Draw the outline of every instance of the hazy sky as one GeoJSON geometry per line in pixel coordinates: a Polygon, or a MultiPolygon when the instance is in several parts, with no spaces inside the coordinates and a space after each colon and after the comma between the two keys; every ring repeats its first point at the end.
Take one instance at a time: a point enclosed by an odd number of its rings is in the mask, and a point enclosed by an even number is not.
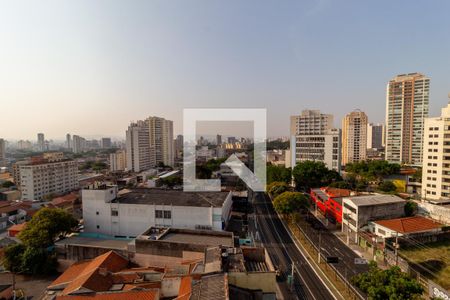
{"type": "Polygon", "coordinates": [[[421,72],[431,77],[431,115],[436,115],[447,102],[447,94],[450,90],[450,1],[363,1],[359,0],[333,1],[318,0],[292,1],[209,0],[83,1],[12,1],[0,0],[0,137],[36,139],[36,132],[44,132],[47,138],[61,138],[67,134],[124,136],[128,122],[154,115],[175,120],[175,133],[181,132],[182,109],[196,107],[229,107],[268,108],[268,136],[289,134],[289,116],[308,108],[334,114],[337,127],[345,113],[357,108],[366,112],[372,122],[384,121],[386,82],[398,73],[421,72]]]}

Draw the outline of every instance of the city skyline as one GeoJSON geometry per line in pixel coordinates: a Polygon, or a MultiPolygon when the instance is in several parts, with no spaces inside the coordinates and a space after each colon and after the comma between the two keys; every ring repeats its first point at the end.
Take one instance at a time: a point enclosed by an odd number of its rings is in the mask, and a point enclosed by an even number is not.
{"type": "Polygon", "coordinates": [[[268,136],[285,136],[289,129],[289,116],[298,114],[304,109],[315,109],[334,114],[336,127],[347,112],[357,109],[368,112],[369,122],[384,123],[386,83],[397,74],[420,72],[431,78],[430,116],[438,116],[440,108],[447,104],[450,41],[445,38],[450,22],[446,16],[450,3],[441,2],[424,7],[418,3],[390,3],[388,13],[384,2],[365,4],[351,1],[341,4],[324,1],[291,2],[279,5],[275,2],[235,2],[225,6],[216,1],[191,3],[141,2],[128,6],[113,2],[93,5],[81,2],[70,2],[30,4],[26,11],[17,3],[0,4],[0,35],[4,41],[0,54],[5,59],[0,72],[2,109],[16,113],[1,116],[0,136],[6,139],[35,139],[36,132],[44,132],[48,139],[64,139],[66,132],[88,137],[94,135],[124,137],[124,128],[132,121],[155,115],[174,121],[174,135],[182,133],[181,122],[183,108],[200,107],[204,108],[233,107],[268,108],[268,136]],[[19,112],[24,122],[19,126],[12,126],[19,112]],[[406,33],[398,23],[409,24],[406,33]]]}

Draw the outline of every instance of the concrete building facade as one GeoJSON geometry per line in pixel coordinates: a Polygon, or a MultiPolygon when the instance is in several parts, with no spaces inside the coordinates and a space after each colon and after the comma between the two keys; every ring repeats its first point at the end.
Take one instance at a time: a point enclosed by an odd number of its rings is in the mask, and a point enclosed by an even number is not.
{"type": "Polygon", "coordinates": [[[110,171],[124,171],[126,168],[126,151],[124,150],[118,150],[114,153],[111,153],[110,156],[110,171]]]}
{"type": "Polygon", "coordinates": [[[423,166],[422,167],[422,197],[426,199],[434,199],[432,200],[447,199],[450,197],[450,102],[446,107],[442,109],[440,117],[432,118],[426,118],[424,124],[423,166]]]}
{"type": "Polygon", "coordinates": [[[385,146],[385,128],[383,124],[377,124],[369,123],[367,126],[367,149],[383,149],[385,146]]]}
{"type": "Polygon", "coordinates": [[[42,200],[46,195],[55,194],[61,194],[66,193],[78,188],[78,172],[77,161],[62,158],[58,155],[55,156],[45,156],[33,158],[28,162],[17,165],[20,178],[19,182],[23,200],[42,200]]]}
{"type": "Polygon", "coordinates": [[[98,186],[82,190],[83,208],[83,215],[85,231],[113,236],[120,236],[135,237],[142,233],[150,227],[169,227],[195,229],[222,230],[228,221],[232,202],[231,192],[186,192],[175,190],[143,189],[135,189],[119,195],[117,186],[98,186]]]}
{"type": "Polygon", "coordinates": [[[373,195],[369,195],[348,197],[343,197],[342,201],[343,205],[342,214],[342,231],[347,233],[348,237],[358,243],[358,232],[364,227],[368,226],[369,221],[397,218],[404,216],[404,208],[406,201],[394,195],[371,194],[373,195]]]}
{"type": "Polygon", "coordinates": [[[429,89],[430,79],[419,73],[411,73],[397,76],[390,81],[387,86],[386,113],[386,146],[385,157],[387,161],[397,163],[403,163],[418,166],[422,165],[422,150],[424,130],[424,119],[428,117],[429,107],[429,89]]]}
{"type": "Polygon", "coordinates": [[[329,169],[340,171],[341,163],[341,131],[333,127],[333,116],[329,114],[323,114],[317,110],[305,110],[299,115],[295,116],[291,116],[290,135],[291,133],[291,163],[293,168],[299,162],[308,160],[324,162],[329,169]]]}
{"type": "Polygon", "coordinates": [[[367,130],[368,118],[366,114],[359,110],[357,110],[350,113],[345,116],[342,122],[342,165],[346,165],[347,163],[351,163],[366,160],[367,140],[367,130]]]}

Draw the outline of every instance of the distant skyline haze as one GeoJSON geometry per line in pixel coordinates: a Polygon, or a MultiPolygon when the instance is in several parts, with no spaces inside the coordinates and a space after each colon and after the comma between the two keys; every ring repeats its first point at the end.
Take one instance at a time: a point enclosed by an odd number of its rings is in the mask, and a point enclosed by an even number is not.
{"type": "Polygon", "coordinates": [[[267,108],[267,136],[289,136],[289,116],[298,114],[305,109],[317,109],[335,116],[335,126],[339,127],[344,115],[358,108],[368,115],[369,122],[378,123],[385,121],[386,86],[389,80],[401,73],[421,72],[430,78],[430,116],[438,116],[441,108],[446,106],[450,89],[450,58],[449,19],[450,2],[446,1],[356,1],[307,0],[303,1],[218,1],[214,0],[174,1],[44,1],[0,1],[0,138],[36,141],[38,132],[44,133],[46,139],[64,140],[67,133],[89,136],[125,137],[125,130],[131,121],[158,116],[174,121],[174,135],[182,133],[183,108],[267,108]]]}

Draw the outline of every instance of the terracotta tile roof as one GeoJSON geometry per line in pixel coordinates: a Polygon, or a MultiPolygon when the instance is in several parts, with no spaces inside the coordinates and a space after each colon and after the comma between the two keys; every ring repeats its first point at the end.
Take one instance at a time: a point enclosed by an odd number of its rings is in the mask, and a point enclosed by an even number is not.
{"type": "Polygon", "coordinates": [[[0,214],[3,213],[9,213],[19,209],[20,208],[21,208],[19,204],[12,204],[10,203],[9,205],[5,205],[1,207],[0,208],[0,214]]]}
{"type": "Polygon", "coordinates": [[[117,292],[103,293],[99,293],[92,295],[87,295],[65,296],[57,296],[55,300],[94,300],[92,299],[99,300],[138,300],[136,299],[143,300],[159,300],[159,291],[155,290],[146,290],[144,291],[137,291],[117,292]]]}
{"type": "Polygon", "coordinates": [[[128,260],[113,251],[110,251],[97,257],[92,260],[72,265],[72,266],[52,283],[49,287],[49,289],[55,289],[59,286],[65,290],[61,291],[63,295],[68,295],[76,291],[83,289],[83,290],[99,292],[109,290],[113,283],[112,277],[111,277],[109,272],[116,272],[128,266],[128,260]]]}
{"type": "Polygon", "coordinates": [[[58,206],[63,204],[72,203],[76,201],[79,197],[77,194],[72,193],[60,197],[54,198],[51,202],[54,206],[58,206]]]}
{"type": "Polygon", "coordinates": [[[75,263],[72,265],[63,273],[55,280],[50,284],[48,288],[51,289],[62,284],[67,284],[74,280],[86,267],[91,261],[82,261],[84,262],[79,262],[75,263]]]}
{"type": "Polygon", "coordinates": [[[432,220],[424,217],[418,216],[412,216],[414,217],[409,217],[386,220],[373,221],[375,223],[392,230],[401,233],[411,233],[429,231],[435,229],[441,228],[443,225],[432,220]]]}
{"type": "Polygon", "coordinates": [[[25,222],[26,223],[16,224],[8,228],[8,231],[16,231],[20,232],[21,231],[26,227],[27,223],[25,222]]]}

